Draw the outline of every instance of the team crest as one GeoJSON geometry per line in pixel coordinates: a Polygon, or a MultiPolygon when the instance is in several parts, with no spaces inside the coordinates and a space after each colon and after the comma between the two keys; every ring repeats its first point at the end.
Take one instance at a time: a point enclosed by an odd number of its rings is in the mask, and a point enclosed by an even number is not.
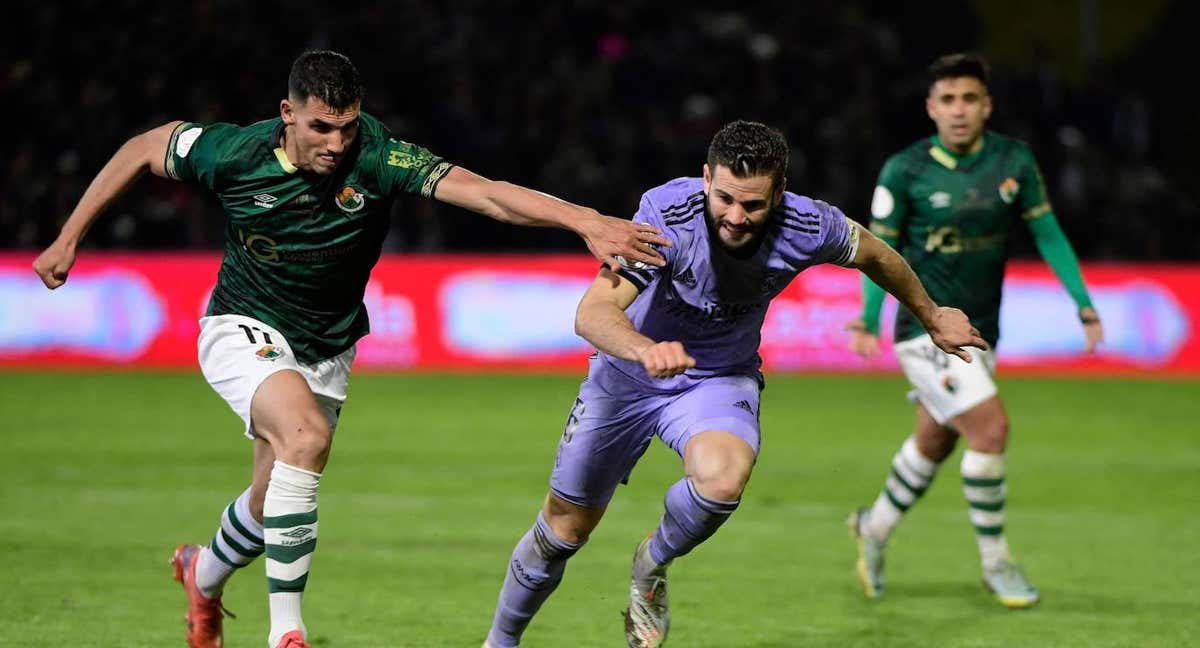
{"type": "Polygon", "coordinates": [[[268,344],[261,347],[255,354],[258,359],[264,361],[273,361],[283,356],[284,352],[282,348],[268,344]]]}
{"type": "Polygon", "coordinates": [[[948,393],[952,394],[956,393],[958,386],[957,381],[951,376],[946,375],[942,380],[942,386],[948,393]]]}
{"type": "Polygon", "coordinates": [[[365,197],[361,190],[353,185],[345,185],[338,193],[335,198],[335,202],[342,211],[348,213],[355,213],[363,209],[365,205],[365,197]]]}
{"type": "Polygon", "coordinates": [[[1013,178],[1009,177],[1002,182],[999,187],[999,195],[1002,201],[1007,204],[1012,204],[1018,194],[1020,186],[1018,182],[1013,178]]]}

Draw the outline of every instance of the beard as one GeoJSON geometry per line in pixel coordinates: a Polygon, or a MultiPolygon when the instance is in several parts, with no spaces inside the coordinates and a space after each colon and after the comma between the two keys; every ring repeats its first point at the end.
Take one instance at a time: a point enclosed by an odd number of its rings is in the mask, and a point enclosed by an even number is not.
{"type": "Polygon", "coordinates": [[[722,224],[726,221],[714,215],[710,207],[709,196],[705,194],[704,211],[705,222],[708,229],[710,244],[718,247],[728,254],[737,258],[745,258],[753,255],[761,244],[764,232],[770,219],[756,225],[747,220],[747,225],[736,229],[742,232],[747,232],[750,236],[739,244],[732,245],[726,242],[722,235],[722,224]]]}

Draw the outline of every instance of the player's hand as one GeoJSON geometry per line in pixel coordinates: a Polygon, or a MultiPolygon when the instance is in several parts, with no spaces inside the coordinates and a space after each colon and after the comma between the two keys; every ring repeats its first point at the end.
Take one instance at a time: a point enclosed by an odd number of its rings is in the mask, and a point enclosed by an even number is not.
{"type": "Polygon", "coordinates": [[[624,264],[635,268],[638,263],[663,267],[667,262],[654,246],[672,246],[670,240],[663,236],[659,230],[650,225],[603,215],[598,215],[581,226],[579,232],[592,254],[614,272],[618,272],[624,264]]]}
{"type": "Polygon", "coordinates": [[[1104,330],[1098,314],[1094,308],[1090,307],[1084,307],[1079,313],[1083,326],[1085,338],[1085,349],[1088,354],[1092,353],[1096,350],[1097,345],[1104,342],[1104,330]]]}
{"type": "Polygon", "coordinates": [[[52,290],[57,288],[65,283],[69,272],[75,261],[75,252],[74,247],[63,242],[56,240],[37,257],[33,264],[33,268],[46,286],[52,290]]]}
{"type": "Polygon", "coordinates": [[[973,347],[985,350],[989,348],[987,343],[981,336],[979,331],[972,325],[964,312],[956,308],[944,307],[938,307],[931,317],[929,326],[926,327],[935,345],[945,352],[959,357],[968,363],[972,361],[972,356],[963,347],[973,347]]]}
{"type": "Polygon", "coordinates": [[[860,319],[854,319],[843,328],[851,333],[849,345],[849,350],[867,360],[871,360],[880,354],[880,344],[878,336],[868,331],[864,322],[860,319]]]}
{"type": "Polygon", "coordinates": [[[655,343],[642,351],[639,358],[650,377],[659,378],[669,378],[677,375],[695,366],[696,362],[691,356],[687,354],[681,342],[671,341],[655,343]]]}

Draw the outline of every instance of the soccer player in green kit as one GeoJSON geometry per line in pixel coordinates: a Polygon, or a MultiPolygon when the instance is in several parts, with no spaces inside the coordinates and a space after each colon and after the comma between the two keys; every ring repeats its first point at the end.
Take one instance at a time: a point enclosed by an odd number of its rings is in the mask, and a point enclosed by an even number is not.
{"type": "MultiPolygon", "coordinates": [[[[858,544],[857,576],[867,597],[878,598],[884,590],[884,548],[901,518],[927,489],[940,463],[952,453],[960,435],[968,444],[961,463],[962,483],[981,556],[984,585],[1009,609],[1036,605],[1040,594],[1012,559],[1004,534],[1005,466],[1008,420],[993,379],[1002,285],[1010,233],[1019,221],[1028,226],[1039,250],[1076,302],[1089,353],[1103,338],[1103,331],[1084,284],[1076,257],[1052,211],[1038,167],[1027,145],[984,128],[993,106],[987,89],[988,66],[981,57],[971,54],[952,54],[937,59],[929,68],[928,116],[936,123],[937,135],[920,140],[886,161],[873,197],[871,231],[901,251],[936,302],[963,309],[992,348],[988,351],[970,350],[978,362],[968,363],[938,350],[909,311],[899,310],[895,331],[895,354],[913,388],[910,397],[917,405],[916,429],[895,455],[885,486],[873,505],[852,513],[847,522],[858,544]]],[[[869,359],[879,353],[878,322],[884,291],[863,276],[864,314],[847,327],[852,333],[851,350],[869,359]]]]}
{"type": "Polygon", "coordinates": [[[363,92],[357,71],[346,57],[330,51],[309,51],[293,63],[279,117],[246,126],[173,121],[128,140],[92,181],[56,240],[34,261],[34,269],[51,290],[63,284],[74,262],[76,247],[99,214],[146,172],[199,185],[217,194],[227,215],[224,257],[198,342],[201,369],[210,384],[245,422],[245,434],[254,441],[252,484],[223,511],[216,535],[208,546],[180,545],[170,561],[188,596],[187,639],[191,648],[220,648],[223,644],[221,593],[230,575],[265,552],[271,622],[269,648],[307,648],[300,604],[317,538],[317,491],[343,401],[357,340],[368,332],[367,312],[362,300],[370,272],[379,257],[395,197],[401,193],[420,194],[512,224],[562,227],[580,233],[592,252],[615,271],[622,263],[663,265],[653,245],[671,245],[652,227],[606,216],[523,187],[482,178],[417,146],[391,138],[386,126],[360,109],[363,92]]]}

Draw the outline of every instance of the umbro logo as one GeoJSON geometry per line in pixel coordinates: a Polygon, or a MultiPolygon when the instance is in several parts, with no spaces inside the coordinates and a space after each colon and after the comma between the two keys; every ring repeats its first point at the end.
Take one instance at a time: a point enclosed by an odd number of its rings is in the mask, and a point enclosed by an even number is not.
{"type": "Polygon", "coordinates": [[[266,193],[262,193],[257,195],[253,196],[254,201],[254,205],[270,209],[277,200],[275,196],[266,193]]]}
{"type": "Polygon", "coordinates": [[[283,537],[291,538],[293,541],[281,543],[285,546],[292,546],[304,542],[306,538],[313,534],[313,530],[310,528],[301,526],[303,527],[297,527],[287,532],[278,534],[283,537]]]}
{"type": "Polygon", "coordinates": [[[688,287],[694,288],[697,284],[697,281],[690,267],[682,272],[674,276],[674,280],[688,287]]]}
{"type": "Polygon", "coordinates": [[[734,407],[740,408],[753,415],[754,413],[753,409],[750,403],[746,400],[742,400],[735,403],[734,407]]]}

